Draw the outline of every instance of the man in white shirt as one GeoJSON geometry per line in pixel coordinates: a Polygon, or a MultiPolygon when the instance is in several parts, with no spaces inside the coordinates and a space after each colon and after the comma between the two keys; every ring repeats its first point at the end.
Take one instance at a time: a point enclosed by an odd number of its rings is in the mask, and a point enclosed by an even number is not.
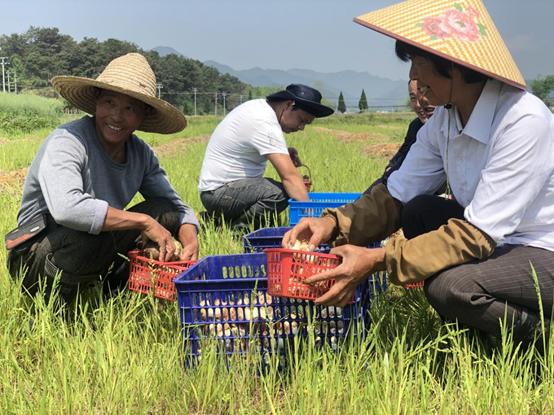
{"type": "Polygon", "coordinates": [[[424,280],[427,300],[445,320],[455,321],[489,335],[501,336],[503,324],[511,333],[515,342],[528,345],[535,341],[540,350],[548,345],[553,304],[554,280],[554,116],[540,100],[525,90],[525,82],[481,0],[470,0],[454,6],[447,0],[424,1],[410,0],[358,17],[357,23],[396,38],[396,54],[402,61],[411,61],[410,77],[416,79],[431,103],[437,105],[433,116],[421,129],[402,166],[390,176],[386,186],[380,185],[354,203],[324,212],[324,217],[305,219],[284,237],[283,244],[294,243],[297,238],[308,239],[311,246],[333,239],[341,246],[331,251],[343,257],[341,266],[306,280],[310,284],[329,279],[337,280],[335,285],[316,302],[326,304],[345,304],[357,286],[371,271],[386,270],[392,283],[401,285],[424,280]],[[401,226],[405,236],[392,236],[384,248],[368,249],[363,246],[389,236],[401,226]],[[451,190],[452,200],[432,196],[445,180],[451,190]]]}
{"type": "Polygon", "coordinates": [[[264,99],[251,100],[237,107],[226,116],[215,129],[208,144],[201,171],[198,188],[201,200],[208,213],[218,218],[222,216],[227,223],[239,226],[253,223],[254,227],[262,227],[268,218],[270,224],[275,217],[287,207],[289,198],[302,201],[308,200],[308,195],[301,176],[291,160],[283,132],[290,133],[302,130],[316,118],[331,115],[333,110],[321,104],[321,94],[313,88],[299,84],[291,84],[284,90],[271,95],[264,99]],[[263,177],[268,159],[280,176],[281,182],[263,177]]]}

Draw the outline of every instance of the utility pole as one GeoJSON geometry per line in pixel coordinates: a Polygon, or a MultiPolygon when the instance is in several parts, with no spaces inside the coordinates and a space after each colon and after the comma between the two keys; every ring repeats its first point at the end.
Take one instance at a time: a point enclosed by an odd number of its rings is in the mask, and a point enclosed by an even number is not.
{"type": "Polygon", "coordinates": [[[7,92],[10,93],[11,91],[10,75],[10,71],[8,69],[7,74],[7,92]]]}
{"type": "Polygon", "coordinates": [[[194,104],[194,116],[197,116],[197,88],[193,88],[194,104]]]}
{"type": "Polygon", "coordinates": [[[17,78],[16,71],[14,68],[14,91],[16,95],[17,93],[17,78]]]}
{"type": "Polygon", "coordinates": [[[218,95],[216,91],[214,94],[214,115],[217,116],[217,95],[218,95]]]}
{"type": "Polygon", "coordinates": [[[9,58],[7,57],[1,57],[0,55],[0,65],[2,65],[2,91],[5,92],[6,92],[5,79],[5,65],[8,65],[9,63],[5,61],[9,58]]]}
{"type": "Polygon", "coordinates": [[[223,99],[223,116],[227,115],[226,114],[226,93],[224,92],[222,93],[223,99]]]}
{"type": "Polygon", "coordinates": [[[240,104],[244,103],[243,102],[243,96],[241,93],[239,99],[240,104]]]}
{"type": "Polygon", "coordinates": [[[161,98],[161,90],[163,87],[164,86],[160,83],[157,83],[158,94],[158,98],[161,98]]]}

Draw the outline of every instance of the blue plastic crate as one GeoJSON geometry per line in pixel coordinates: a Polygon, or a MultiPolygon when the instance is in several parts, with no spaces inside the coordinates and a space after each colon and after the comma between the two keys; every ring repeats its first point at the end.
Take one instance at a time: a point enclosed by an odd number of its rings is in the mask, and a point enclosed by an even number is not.
{"type": "Polygon", "coordinates": [[[299,222],[302,217],[319,217],[325,208],[335,208],[354,201],[360,197],[362,193],[325,193],[312,192],[308,193],[310,200],[308,201],[297,201],[289,198],[289,223],[292,227],[299,222]]]}
{"type": "Polygon", "coordinates": [[[245,253],[260,252],[267,248],[281,247],[281,241],[285,233],[291,229],[291,227],[274,227],[272,228],[262,228],[243,236],[243,245],[245,253]]]}
{"type": "MultiPolygon", "coordinates": [[[[245,253],[260,252],[267,248],[276,248],[281,247],[281,242],[284,234],[293,227],[275,227],[273,228],[263,228],[252,232],[243,236],[243,245],[245,253]]],[[[328,252],[331,247],[327,244],[321,244],[316,250],[320,252],[328,252]]]]}
{"type": "Polygon", "coordinates": [[[316,342],[336,347],[349,333],[360,335],[368,322],[368,309],[374,286],[370,281],[357,287],[354,304],[342,308],[317,306],[312,302],[268,296],[267,291],[267,261],[265,253],[254,253],[205,257],[175,279],[181,320],[188,363],[194,363],[202,354],[201,346],[207,338],[214,338],[218,340],[218,352],[226,355],[243,354],[247,353],[253,344],[262,355],[262,362],[277,352],[281,363],[286,355],[286,346],[296,339],[308,336],[308,320],[312,317],[316,342]]]}

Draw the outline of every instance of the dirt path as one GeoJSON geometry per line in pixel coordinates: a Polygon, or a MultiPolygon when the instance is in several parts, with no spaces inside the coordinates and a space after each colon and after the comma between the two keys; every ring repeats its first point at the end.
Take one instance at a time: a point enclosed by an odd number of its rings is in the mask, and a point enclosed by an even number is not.
{"type": "Polygon", "coordinates": [[[16,189],[21,189],[23,185],[24,180],[26,176],[28,168],[19,169],[10,171],[0,171],[0,191],[10,191],[16,189]]]}
{"type": "Polygon", "coordinates": [[[399,145],[392,143],[385,143],[389,139],[382,134],[370,133],[354,133],[342,130],[339,130],[322,127],[313,127],[317,131],[327,133],[332,135],[344,143],[359,141],[364,142],[373,142],[373,143],[366,145],[363,150],[364,154],[374,157],[383,157],[389,159],[397,152],[399,145]]]}
{"type": "Polygon", "coordinates": [[[175,154],[182,153],[186,148],[192,144],[203,142],[207,142],[209,138],[209,135],[198,136],[185,138],[179,138],[153,147],[157,156],[171,156],[175,154]]]}

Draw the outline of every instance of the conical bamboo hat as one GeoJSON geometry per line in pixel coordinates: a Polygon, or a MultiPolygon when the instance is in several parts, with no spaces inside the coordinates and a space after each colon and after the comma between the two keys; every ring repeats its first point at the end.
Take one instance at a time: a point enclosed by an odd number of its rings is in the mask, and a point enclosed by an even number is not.
{"type": "Polygon", "coordinates": [[[481,0],[407,0],[400,3],[356,17],[354,21],[362,25],[396,39],[413,45],[436,55],[521,89],[526,89],[525,81],[515,62],[481,0]]]}

